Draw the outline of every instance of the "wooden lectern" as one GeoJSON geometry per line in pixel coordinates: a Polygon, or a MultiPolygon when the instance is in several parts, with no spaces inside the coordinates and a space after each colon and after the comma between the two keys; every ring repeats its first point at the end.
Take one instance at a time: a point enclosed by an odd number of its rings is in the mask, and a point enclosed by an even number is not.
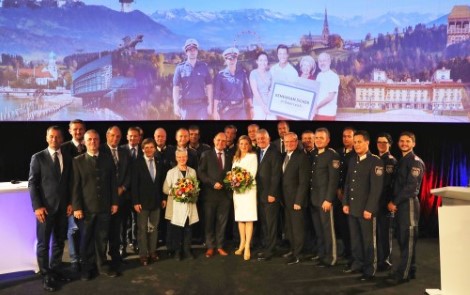
{"type": "Polygon", "coordinates": [[[470,294],[470,280],[468,275],[468,271],[470,263],[470,187],[445,187],[441,188],[431,189],[431,194],[442,197],[442,207],[438,208],[439,222],[440,267],[441,279],[441,289],[426,289],[426,293],[430,295],[451,295],[470,294]]]}

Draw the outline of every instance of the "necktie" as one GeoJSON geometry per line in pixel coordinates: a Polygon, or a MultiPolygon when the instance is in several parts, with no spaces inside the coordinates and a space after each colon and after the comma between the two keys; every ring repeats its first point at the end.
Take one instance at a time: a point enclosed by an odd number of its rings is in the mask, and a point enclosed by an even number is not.
{"type": "Polygon", "coordinates": [[[81,143],[77,145],[77,149],[79,155],[80,154],[83,152],[83,146],[81,143]]]}
{"type": "Polygon", "coordinates": [[[153,181],[155,180],[155,175],[154,160],[155,159],[151,158],[147,161],[149,161],[149,169],[150,175],[153,181]]]}
{"type": "Polygon", "coordinates": [[[286,155],[283,163],[283,172],[284,172],[287,165],[290,159],[290,156],[288,155],[286,155]]]}
{"type": "Polygon", "coordinates": [[[60,161],[59,160],[58,156],[58,152],[55,152],[53,155],[54,168],[59,176],[60,175],[61,175],[60,161]]]}
{"type": "Polygon", "coordinates": [[[261,163],[262,160],[264,155],[264,151],[262,148],[260,151],[259,162],[261,163]]]}
{"type": "Polygon", "coordinates": [[[117,168],[119,162],[117,153],[117,149],[116,148],[112,148],[114,149],[111,149],[114,162],[117,168]]]}
{"type": "Polygon", "coordinates": [[[133,146],[133,148],[131,148],[131,156],[134,160],[136,157],[136,150],[133,146]]]}
{"type": "Polygon", "coordinates": [[[220,170],[223,170],[223,168],[222,153],[220,152],[217,153],[218,157],[218,163],[220,170]]]}
{"type": "Polygon", "coordinates": [[[281,153],[284,153],[285,152],[285,148],[283,140],[281,138],[281,147],[280,147],[281,149],[281,153]]]}

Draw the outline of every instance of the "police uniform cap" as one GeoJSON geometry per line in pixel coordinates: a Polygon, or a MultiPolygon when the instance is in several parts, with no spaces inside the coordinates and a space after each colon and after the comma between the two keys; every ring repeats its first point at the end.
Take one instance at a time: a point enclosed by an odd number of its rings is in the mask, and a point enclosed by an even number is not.
{"type": "Polygon", "coordinates": [[[199,47],[198,41],[196,39],[190,38],[191,39],[187,39],[183,47],[184,52],[185,52],[190,49],[194,47],[194,48],[198,49],[199,47]]]}
{"type": "Polygon", "coordinates": [[[238,57],[239,53],[239,50],[238,49],[234,47],[229,47],[231,48],[227,48],[223,53],[223,57],[226,58],[230,56],[233,57],[238,57]]]}

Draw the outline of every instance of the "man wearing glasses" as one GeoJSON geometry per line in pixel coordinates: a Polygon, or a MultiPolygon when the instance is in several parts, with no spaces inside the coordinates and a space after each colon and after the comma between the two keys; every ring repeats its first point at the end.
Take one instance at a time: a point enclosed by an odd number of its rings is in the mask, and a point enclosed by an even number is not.
{"type": "Polygon", "coordinates": [[[253,118],[252,98],[252,94],[247,75],[245,71],[241,67],[237,67],[239,51],[237,48],[232,47],[227,49],[222,53],[225,60],[226,68],[222,70],[216,75],[214,85],[214,119],[229,120],[244,120],[253,118]]]}

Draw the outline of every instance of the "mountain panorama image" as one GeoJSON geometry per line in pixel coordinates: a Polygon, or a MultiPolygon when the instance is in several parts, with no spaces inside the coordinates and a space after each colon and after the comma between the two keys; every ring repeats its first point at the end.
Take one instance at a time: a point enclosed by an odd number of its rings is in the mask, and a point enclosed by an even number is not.
{"type": "Polygon", "coordinates": [[[265,0],[243,1],[176,0],[171,1],[92,0],[0,0],[0,121],[68,121],[72,118],[100,121],[113,120],[287,120],[381,121],[388,122],[470,122],[470,5],[461,0],[372,1],[321,0],[272,1],[265,0]]]}

